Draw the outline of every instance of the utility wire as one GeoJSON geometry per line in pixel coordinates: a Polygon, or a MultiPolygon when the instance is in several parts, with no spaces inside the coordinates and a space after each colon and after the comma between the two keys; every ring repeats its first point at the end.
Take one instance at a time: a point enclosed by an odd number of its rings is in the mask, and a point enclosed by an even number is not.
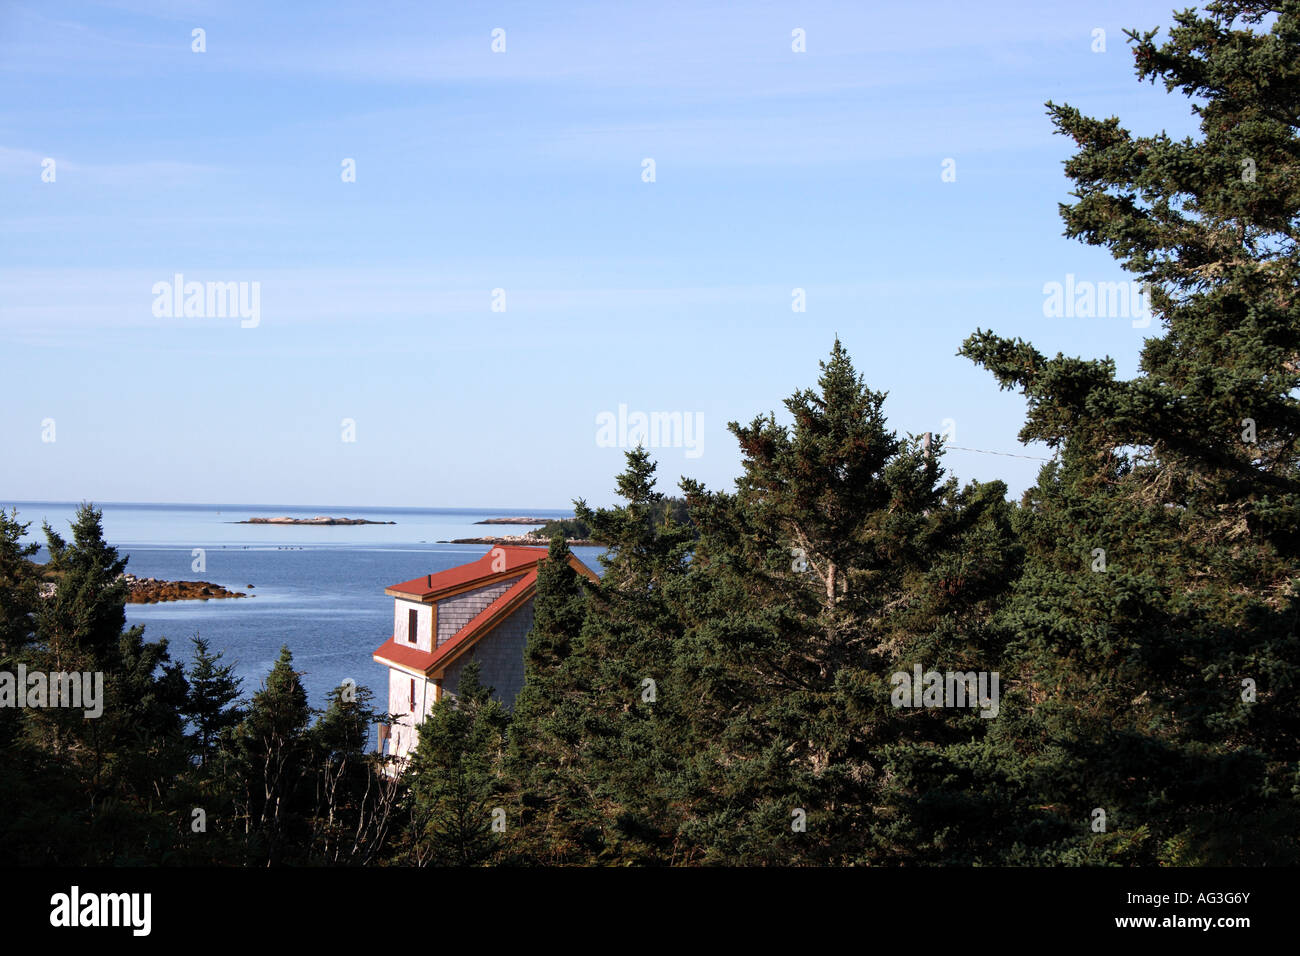
{"type": "Polygon", "coordinates": [[[1033,460],[1044,461],[1051,461],[1054,459],[1045,457],[993,451],[959,446],[943,445],[943,451],[958,450],[978,453],[1033,460]]]}

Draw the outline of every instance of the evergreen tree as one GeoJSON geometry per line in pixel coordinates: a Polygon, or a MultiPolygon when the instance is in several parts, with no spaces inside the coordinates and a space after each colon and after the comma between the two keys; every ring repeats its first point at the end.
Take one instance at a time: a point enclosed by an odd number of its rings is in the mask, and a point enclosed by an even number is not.
{"type": "Polygon", "coordinates": [[[250,707],[234,735],[244,787],[243,814],[250,859],[270,865],[288,862],[307,844],[303,784],[309,768],[310,748],[307,732],[311,711],[289,648],[284,646],[263,687],[253,695],[250,707]]]}
{"type": "Polygon", "coordinates": [[[35,543],[23,544],[22,539],[30,525],[18,522],[17,509],[8,514],[0,510],[0,595],[4,596],[0,603],[0,661],[6,661],[26,648],[35,638],[35,621],[39,604],[40,573],[31,558],[40,548],[35,543]]]}
{"type": "Polygon", "coordinates": [[[167,641],[146,642],[142,627],[125,628],[126,587],[122,575],[127,561],[102,539],[101,512],[89,505],[82,505],[73,523],[73,540],[70,545],[46,526],[55,587],[53,595],[42,600],[36,615],[37,636],[28,666],[50,674],[77,672],[102,683],[101,714],[91,717],[72,707],[48,707],[27,712],[23,732],[31,748],[42,751],[79,779],[84,821],[92,828],[82,839],[90,858],[98,862],[141,862],[154,858],[170,840],[170,825],[161,814],[171,782],[184,769],[187,757],[179,711],[187,693],[182,668],[170,662],[167,641]]]}
{"type": "Polygon", "coordinates": [[[78,508],[72,527],[74,543],[70,546],[46,524],[47,545],[50,555],[49,568],[59,576],[54,595],[42,605],[40,617],[42,637],[53,670],[113,670],[120,661],[120,641],[126,626],[125,610],[127,586],[123,576],[127,563],[102,537],[102,513],[87,503],[78,508]]]}
{"type": "Polygon", "coordinates": [[[1054,862],[1241,863],[1298,860],[1296,774],[1300,753],[1300,646],[1296,637],[1300,494],[1297,454],[1300,437],[1300,303],[1295,294],[1300,271],[1295,227],[1300,220],[1300,3],[1221,2],[1180,13],[1166,43],[1156,45],[1156,31],[1131,34],[1138,76],[1193,98],[1199,137],[1134,136],[1115,118],[1096,120],[1069,106],[1047,105],[1057,129],[1081,147],[1065,166],[1077,201],[1060,207],[1068,235],[1105,248],[1148,286],[1159,334],[1146,340],[1137,377],[1117,380],[1113,361],[1045,357],[1025,342],[978,331],[962,350],[1028,399],[1023,439],[1045,442],[1060,452],[1025,498],[1026,571],[1002,620],[1022,691],[997,731],[1021,752],[1013,771],[1021,813],[1004,858],[1054,862]],[[1106,812],[1106,833],[1088,827],[1096,808],[1106,812]],[[1251,29],[1274,15],[1266,31],[1251,29]]]}
{"type": "Polygon", "coordinates": [[[723,862],[866,862],[876,857],[872,834],[887,797],[889,747],[906,738],[930,748],[980,739],[985,730],[971,714],[900,713],[890,705],[890,674],[917,664],[975,671],[997,669],[984,624],[1015,568],[1002,484],[958,490],[954,481],[941,482],[941,441],[927,454],[920,441],[899,439],[885,424],[882,394],[867,388],[837,340],[815,390],[802,390],[785,402],[794,427],[779,426],[773,414],[733,428],[745,456],[736,494],[712,493],[693,481],[684,483],[694,522],[701,530],[685,604],[691,624],[679,663],[687,697],[698,703],[689,715],[695,793],[688,831],[707,859],[723,862]]]}
{"type": "Polygon", "coordinates": [[[656,490],[655,467],[644,447],[626,453],[626,469],[617,479],[617,490],[625,505],[592,511],[583,500],[575,501],[575,514],[591,528],[593,537],[609,549],[600,559],[605,570],[598,585],[589,590],[580,644],[569,671],[571,693],[579,687],[585,706],[577,752],[572,758],[571,785],[585,797],[579,805],[590,823],[583,838],[596,862],[641,863],[674,859],[685,758],[679,715],[689,704],[676,684],[675,660],[682,634],[682,618],[675,608],[676,594],[685,578],[696,535],[695,528],[676,519],[665,495],[656,490]]]}
{"type": "MultiPolygon", "coordinates": [[[[84,850],[87,809],[81,784],[72,767],[51,758],[46,749],[34,743],[28,719],[30,712],[16,707],[0,707],[0,798],[0,863],[7,865],[76,864],[91,858],[84,850]]],[[[19,664],[35,667],[40,654],[35,628],[40,602],[41,568],[30,561],[38,546],[21,543],[29,524],[21,523],[16,510],[8,515],[0,511],[0,670],[15,675],[19,664]]]]}
{"type": "Polygon", "coordinates": [[[443,865],[470,866],[484,863],[496,854],[502,843],[493,824],[506,821],[501,795],[504,788],[502,771],[509,715],[499,700],[493,699],[492,688],[481,685],[479,663],[471,658],[462,670],[456,695],[445,695],[437,702],[419,728],[419,740],[406,774],[411,790],[412,820],[416,830],[417,861],[443,865]]]}
{"type": "Polygon", "coordinates": [[[574,757],[582,750],[588,685],[581,671],[586,664],[580,641],[586,616],[586,585],[570,563],[571,552],[563,537],[552,537],[547,558],[539,564],[533,623],[525,650],[525,683],[516,700],[510,726],[506,771],[514,786],[513,803],[519,825],[510,833],[511,854],[530,863],[553,863],[579,860],[594,848],[585,838],[594,822],[575,771],[574,757]]]}
{"type": "MultiPolygon", "coordinates": [[[[30,560],[39,548],[34,544],[23,544],[22,539],[30,525],[19,522],[16,510],[9,514],[0,511],[0,670],[12,672],[18,663],[29,661],[29,648],[35,638],[35,623],[40,601],[40,579],[38,567],[30,560]]],[[[0,708],[0,747],[13,742],[20,732],[23,717],[16,708],[0,708]]]]}
{"type": "Polygon", "coordinates": [[[194,661],[187,675],[187,694],[182,714],[193,728],[190,738],[192,750],[201,766],[209,759],[220,735],[239,724],[244,715],[240,709],[234,706],[241,694],[241,682],[235,675],[235,665],[221,664],[222,652],[211,653],[209,643],[201,637],[194,636],[194,661]]]}
{"type": "Polygon", "coordinates": [[[375,860],[384,849],[395,815],[399,786],[397,775],[388,773],[392,759],[369,750],[375,726],[386,717],[372,708],[373,694],[367,687],[343,684],[333,690],[328,707],[310,730],[315,792],[312,847],[312,861],[335,865],[364,865],[375,860]]]}

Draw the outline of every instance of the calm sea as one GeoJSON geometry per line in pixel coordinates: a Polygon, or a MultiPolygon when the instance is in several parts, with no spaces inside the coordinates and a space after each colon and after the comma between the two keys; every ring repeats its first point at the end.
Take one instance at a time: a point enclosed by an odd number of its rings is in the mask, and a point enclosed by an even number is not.
{"type": "MultiPolygon", "coordinates": [[[[573,513],[565,509],[413,509],[239,505],[95,504],[102,510],[105,539],[129,559],[128,571],[138,576],[174,580],[206,580],[256,597],[127,606],[128,623],[144,625],[147,639],[167,638],[172,658],[190,660],[192,636],[201,635],[237,667],[246,696],[259,689],[284,644],[290,648],[313,707],[323,707],[330,691],[348,678],[375,691],[377,708],[386,708],[386,670],[372,660],[371,653],[392,635],[393,600],[382,593],[386,586],[477,559],[490,546],[437,544],[451,538],[522,533],[523,527],[475,525],[482,519],[507,516],[562,517],[573,513]],[[234,523],[249,517],[327,515],[397,522],[393,525],[331,526],[265,526],[234,523]],[[194,550],[202,548],[205,570],[193,571],[194,550]]],[[[20,522],[30,522],[28,537],[42,543],[41,522],[46,521],[68,541],[76,504],[45,502],[0,502],[6,512],[16,507],[20,522]]],[[[576,548],[577,556],[597,572],[599,548],[576,548]]]]}

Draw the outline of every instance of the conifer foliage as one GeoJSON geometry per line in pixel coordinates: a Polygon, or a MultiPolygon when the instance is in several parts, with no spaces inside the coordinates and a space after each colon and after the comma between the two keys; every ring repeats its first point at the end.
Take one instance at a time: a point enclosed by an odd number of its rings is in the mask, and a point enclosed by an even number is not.
{"type": "Polygon", "coordinates": [[[1138,377],[1119,380],[1112,361],[1043,356],[1027,343],[978,331],[962,350],[1029,401],[1023,439],[1044,441],[1061,452],[1026,497],[1021,518],[1028,565],[1000,624],[1024,683],[1025,767],[1041,788],[1030,796],[1041,844],[1024,850],[1034,858],[1155,863],[1230,863],[1296,859],[1300,652],[1296,637],[1299,512],[1300,260],[1300,3],[1225,2],[1175,15],[1176,26],[1159,46],[1154,32],[1131,33],[1138,75],[1192,99],[1201,135],[1184,140],[1131,134],[1117,118],[1093,119],[1068,106],[1048,105],[1054,124],[1081,147],[1065,166],[1077,201],[1061,206],[1067,235],[1104,248],[1148,285],[1159,334],[1146,340],[1138,377]],[[1108,814],[1105,835],[1077,827],[1098,809],[1108,814]]]}
{"type": "Polygon", "coordinates": [[[1047,357],[1028,342],[977,329],[960,351],[1027,402],[1022,440],[1046,443],[1056,453],[1018,503],[1001,482],[961,484],[944,470],[944,444],[891,430],[885,405],[835,340],[814,387],[799,390],[776,412],[732,424],[741,472],[732,490],[681,477],[669,498],[644,447],[629,452],[609,509],[576,501],[574,525],[605,548],[598,582],[580,573],[560,535],[539,567],[523,689],[511,708],[483,683],[473,658],[426,718],[407,766],[371,749],[379,714],[367,689],[345,682],[318,712],[308,700],[288,647],[249,700],[223,657],[199,639],[188,671],[126,620],[125,558],[103,539],[100,512],[83,505],[66,540],[47,526],[43,565],[16,514],[0,515],[0,668],[102,673],[106,685],[101,718],[59,708],[0,708],[0,861],[56,864],[593,865],[1244,865],[1300,863],[1300,165],[1300,0],[1227,0],[1176,14],[1170,33],[1130,32],[1137,75],[1188,99],[1200,131],[1181,141],[1048,103],[1050,121],[1079,147],[1066,164],[1073,199],[1059,208],[1067,236],[1104,249],[1147,286],[1154,316],[1135,376],[1121,379],[1111,358],[1047,357]]]}

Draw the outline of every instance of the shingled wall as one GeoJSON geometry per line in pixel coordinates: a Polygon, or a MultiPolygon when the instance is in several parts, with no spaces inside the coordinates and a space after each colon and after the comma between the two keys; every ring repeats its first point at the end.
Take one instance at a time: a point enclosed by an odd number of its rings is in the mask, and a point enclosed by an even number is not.
{"type": "Polygon", "coordinates": [[[443,692],[455,697],[464,665],[473,658],[480,662],[480,681],[494,689],[494,696],[511,708],[524,683],[524,657],[527,635],[533,624],[533,599],[531,598],[478,641],[465,655],[448,667],[443,680],[443,692]]]}
{"type": "Polygon", "coordinates": [[[437,646],[441,646],[470,621],[519,580],[519,577],[465,592],[437,602],[437,646]]]}

